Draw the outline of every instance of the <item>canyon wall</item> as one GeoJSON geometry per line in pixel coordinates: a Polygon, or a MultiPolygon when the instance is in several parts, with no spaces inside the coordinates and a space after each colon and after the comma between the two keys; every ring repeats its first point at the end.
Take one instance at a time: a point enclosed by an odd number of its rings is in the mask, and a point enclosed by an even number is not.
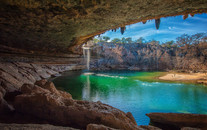
{"type": "Polygon", "coordinates": [[[194,71],[203,71],[207,70],[207,45],[206,43],[200,44],[197,46],[192,46],[188,48],[182,47],[163,47],[162,45],[156,44],[133,43],[129,44],[115,43],[98,43],[95,48],[94,46],[92,53],[93,52],[94,59],[91,63],[91,68],[96,70],[109,69],[123,69],[148,71],[163,70],[171,70],[194,71]]]}

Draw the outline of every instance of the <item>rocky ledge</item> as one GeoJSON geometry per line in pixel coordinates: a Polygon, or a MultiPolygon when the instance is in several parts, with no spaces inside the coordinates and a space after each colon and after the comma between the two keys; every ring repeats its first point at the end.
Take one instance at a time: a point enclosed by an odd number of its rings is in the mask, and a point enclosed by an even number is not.
{"type": "Polygon", "coordinates": [[[47,64],[35,63],[15,62],[0,62],[0,88],[4,90],[1,91],[12,92],[19,91],[20,87],[25,83],[32,84],[36,82],[37,80],[46,79],[52,76],[58,75],[62,72],[69,70],[79,70],[84,68],[84,66],[83,65],[71,64],[47,64]]]}
{"type": "Polygon", "coordinates": [[[151,124],[153,124],[155,126],[159,127],[163,129],[177,129],[190,130],[194,128],[199,129],[203,129],[203,130],[207,129],[207,115],[196,114],[192,114],[174,113],[148,113],[150,114],[146,114],[150,119],[151,124]],[[191,127],[192,128],[187,128],[187,127],[191,127]]]}
{"type": "Polygon", "coordinates": [[[155,129],[160,129],[152,126],[138,127],[135,120],[130,112],[125,113],[115,108],[100,102],[93,102],[74,100],[70,94],[56,89],[53,83],[49,81],[45,80],[41,80],[33,84],[24,84],[20,89],[20,93],[15,96],[14,101],[9,104],[14,107],[10,113],[10,117],[7,115],[3,118],[1,116],[1,122],[9,119],[5,118],[11,118],[10,120],[13,120],[13,123],[32,123],[24,118],[26,114],[30,119],[39,120],[38,124],[39,123],[44,123],[61,126],[67,126],[75,128],[84,129],[100,129],[98,128],[107,129],[125,129],[129,130],[140,129],[148,129],[148,127],[155,129]],[[19,117],[15,115],[20,115],[19,117]]]}

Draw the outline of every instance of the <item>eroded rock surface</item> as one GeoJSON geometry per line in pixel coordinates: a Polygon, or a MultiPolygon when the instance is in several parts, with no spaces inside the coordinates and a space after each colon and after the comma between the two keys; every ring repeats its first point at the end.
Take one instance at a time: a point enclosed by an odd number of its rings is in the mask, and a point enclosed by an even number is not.
{"type": "Polygon", "coordinates": [[[83,43],[93,36],[100,34],[108,30],[117,28],[134,23],[151,19],[157,19],[161,17],[177,15],[185,15],[191,13],[191,14],[207,12],[207,0],[157,0],[159,1],[151,0],[144,1],[142,0],[43,0],[45,1],[29,0],[20,1],[14,0],[0,0],[0,7],[0,44],[2,45],[29,50],[33,53],[33,51],[40,52],[67,52],[69,47],[71,51],[75,51],[76,47],[70,48],[75,44],[83,43]]]}
{"type": "MultiPolygon", "coordinates": [[[[71,65],[67,64],[61,64],[63,65],[55,64],[37,64],[33,63],[15,62],[0,62],[0,84],[2,87],[6,92],[10,92],[19,91],[19,89],[23,84],[28,83],[26,84],[31,84],[35,83],[35,81],[51,77],[51,76],[60,74],[62,72],[67,70],[71,70],[76,69],[76,65],[74,64],[71,65]]],[[[82,68],[79,69],[83,69],[83,66],[82,68]]]]}
{"type": "MultiPolygon", "coordinates": [[[[22,84],[33,84],[38,80],[48,78],[54,75],[60,75],[60,73],[67,70],[82,69],[84,69],[80,67],[78,68],[77,69],[76,64],[67,65],[69,64],[61,64],[63,65],[55,64],[46,64],[48,65],[42,64],[31,63],[17,62],[0,62],[0,113],[5,115],[14,111],[13,105],[12,104],[14,100],[15,96],[21,94],[21,91],[25,92],[30,90],[25,88],[30,88],[32,86],[26,86],[22,84]],[[25,87],[20,87],[23,85],[25,87]],[[21,88],[25,89],[21,90],[21,88]]],[[[62,95],[63,96],[68,98],[72,96],[70,95],[69,95],[64,92],[57,92],[57,91],[53,85],[54,90],[50,87],[51,91],[55,93],[61,93],[62,95]]],[[[46,84],[45,87],[52,86],[50,84],[46,84]]],[[[3,116],[0,120],[7,120],[3,116]]]]}
{"type": "Polygon", "coordinates": [[[93,102],[73,100],[70,94],[56,89],[53,83],[43,81],[36,82],[36,85],[25,84],[20,88],[23,94],[16,96],[14,104],[16,111],[22,113],[37,117],[48,121],[53,124],[56,124],[64,126],[71,126],[77,128],[86,128],[87,125],[91,123],[96,124],[100,124],[117,129],[128,129],[126,130],[135,129],[139,129],[133,117],[130,113],[127,114],[117,109],[105,104],[103,104],[100,102],[93,102]]]}
{"type": "Polygon", "coordinates": [[[190,127],[194,128],[207,129],[207,115],[196,114],[192,114],[174,113],[148,113],[150,114],[146,114],[150,119],[150,120],[153,124],[153,125],[164,128],[172,129],[176,129],[184,127],[190,127]]]}
{"type": "Polygon", "coordinates": [[[96,58],[98,59],[94,61],[92,57],[90,68],[93,69],[97,70],[112,69],[122,69],[127,70],[125,69],[141,71],[166,70],[179,70],[191,72],[198,72],[196,71],[205,72],[207,69],[207,60],[206,62],[205,58],[207,55],[207,43],[200,43],[199,46],[193,46],[189,49],[185,50],[182,49],[184,48],[174,47],[170,47],[170,48],[157,44],[134,43],[127,44],[119,43],[108,43],[100,42],[94,47],[93,48],[92,52],[94,56],[94,60],[96,58]],[[200,51],[195,51],[198,50],[200,51]]]}

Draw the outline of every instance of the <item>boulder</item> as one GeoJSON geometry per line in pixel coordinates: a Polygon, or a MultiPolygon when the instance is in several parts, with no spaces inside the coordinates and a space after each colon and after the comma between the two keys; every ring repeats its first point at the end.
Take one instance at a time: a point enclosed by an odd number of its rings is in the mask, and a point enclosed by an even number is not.
{"type": "MultiPolygon", "coordinates": [[[[42,80],[37,81],[36,80],[35,85],[40,86],[40,87],[50,91],[50,92],[63,97],[66,98],[72,98],[72,95],[66,92],[59,90],[56,89],[54,83],[51,82],[44,79],[42,80]]],[[[32,88],[31,86],[30,88],[32,88]]]]}
{"type": "Polygon", "coordinates": [[[41,86],[44,86],[47,82],[47,80],[46,79],[42,79],[42,80],[37,81],[36,80],[35,85],[43,87],[41,86]]]}
{"type": "Polygon", "coordinates": [[[70,126],[76,128],[86,129],[87,125],[92,123],[93,124],[102,124],[108,127],[119,129],[125,129],[130,130],[139,129],[133,117],[130,113],[127,114],[117,109],[105,104],[103,104],[100,102],[95,102],[83,101],[73,100],[70,94],[60,91],[56,90],[53,83],[47,81],[43,86],[39,86],[35,85],[32,88],[27,85],[22,85],[23,94],[16,96],[14,104],[16,111],[22,113],[26,114],[43,119],[53,124],[56,124],[64,126],[70,126]]]}
{"type": "Polygon", "coordinates": [[[150,119],[151,123],[156,126],[162,126],[166,128],[175,128],[179,129],[183,127],[191,127],[196,128],[207,129],[207,115],[196,114],[192,114],[176,113],[148,113],[150,114],[146,114],[150,119]]]}

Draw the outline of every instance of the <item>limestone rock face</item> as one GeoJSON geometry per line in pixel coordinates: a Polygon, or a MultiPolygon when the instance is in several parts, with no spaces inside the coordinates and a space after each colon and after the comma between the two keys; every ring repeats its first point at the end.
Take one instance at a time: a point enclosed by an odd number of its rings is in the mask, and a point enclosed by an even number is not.
{"type": "Polygon", "coordinates": [[[133,129],[137,129],[138,127],[133,117],[130,113],[127,114],[119,110],[108,105],[97,102],[93,102],[73,100],[71,95],[68,93],[60,91],[55,88],[53,83],[47,82],[43,81],[36,82],[36,85],[32,85],[26,84],[21,87],[22,92],[23,94],[16,96],[14,104],[16,111],[33,116],[46,120],[51,123],[65,126],[69,126],[77,128],[86,128],[88,124],[92,123],[95,124],[102,124],[109,127],[117,129],[126,129],[128,130],[133,129]],[[37,84],[40,85],[42,86],[37,86],[37,84]]]}
{"type": "Polygon", "coordinates": [[[148,113],[150,114],[146,114],[150,119],[151,122],[155,125],[157,125],[167,127],[179,128],[186,127],[191,127],[196,128],[207,129],[207,115],[195,114],[171,113],[148,113]]]}
{"type": "MultiPolygon", "coordinates": [[[[7,92],[12,92],[19,91],[22,85],[25,84],[32,84],[39,80],[51,77],[53,75],[59,74],[64,71],[68,70],[77,69],[77,68],[73,67],[76,65],[71,65],[65,64],[61,65],[57,64],[52,65],[48,64],[47,65],[31,63],[17,62],[0,62],[0,86],[7,92]]],[[[46,79],[45,82],[47,82],[46,79]]],[[[37,85],[39,85],[38,82],[37,85]]]]}
{"type": "Polygon", "coordinates": [[[207,51],[207,45],[205,44],[200,45],[202,46],[196,47],[192,47],[186,51],[184,51],[180,48],[173,47],[169,48],[166,47],[161,45],[157,45],[141,43],[133,43],[129,44],[115,43],[108,43],[100,42],[94,47],[92,51],[93,55],[97,55],[97,61],[94,56],[95,60],[91,59],[91,63],[90,68],[95,70],[98,69],[123,69],[136,70],[140,71],[141,70],[145,71],[160,70],[171,70],[173,69],[189,71],[204,71],[204,73],[207,69],[207,62],[205,59],[206,55],[198,55],[207,51]],[[198,54],[195,48],[199,48],[199,53],[198,54]]]}
{"type": "Polygon", "coordinates": [[[83,43],[93,36],[100,34],[108,30],[117,28],[126,25],[151,19],[156,19],[167,16],[186,14],[193,13],[191,14],[206,12],[207,6],[207,0],[161,0],[157,1],[153,0],[149,0],[145,1],[141,0],[48,0],[44,1],[30,0],[19,1],[15,0],[1,0],[0,3],[0,35],[0,44],[11,47],[29,50],[33,53],[34,51],[39,52],[67,52],[69,47],[74,52],[76,47],[71,48],[74,44],[83,43]]]}

